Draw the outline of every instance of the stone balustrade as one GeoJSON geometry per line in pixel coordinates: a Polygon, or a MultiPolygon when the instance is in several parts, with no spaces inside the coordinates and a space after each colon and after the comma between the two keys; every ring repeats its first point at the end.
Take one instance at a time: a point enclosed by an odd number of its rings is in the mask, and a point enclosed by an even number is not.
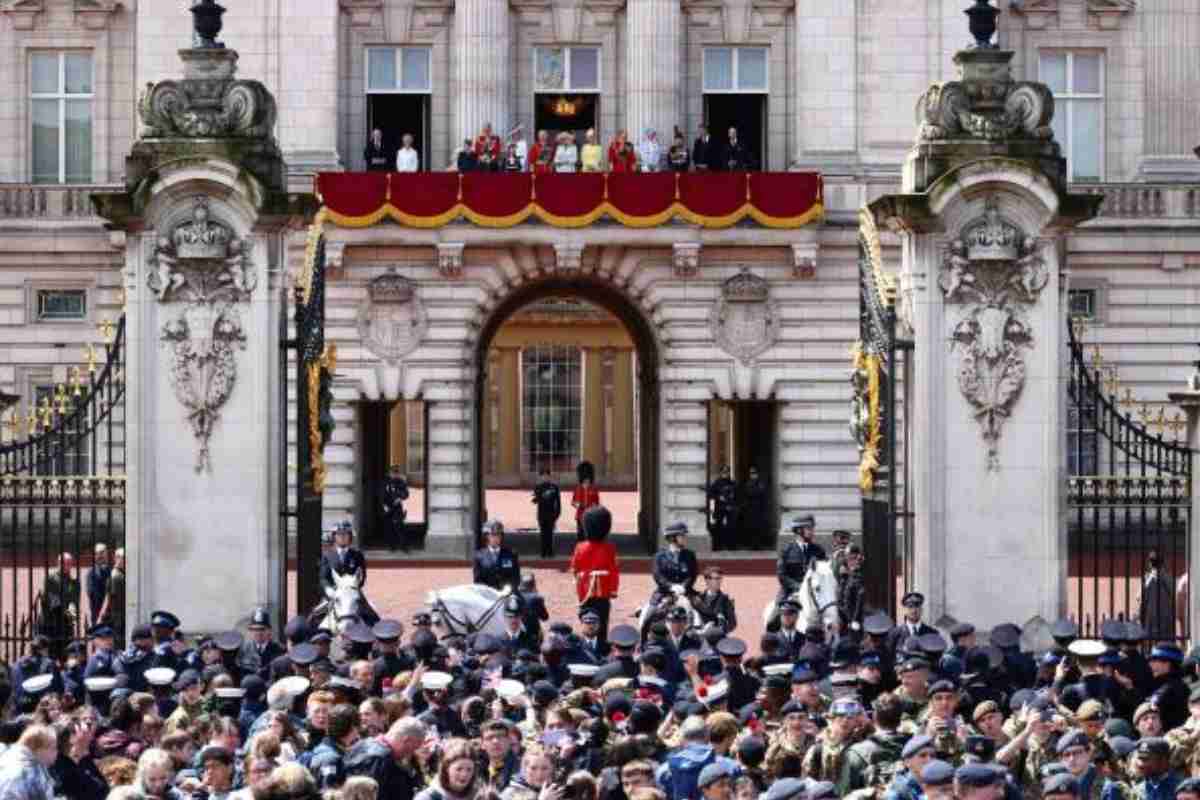
{"type": "Polygon", "coordinates": [[[120,185],[95,185],[89,184],[57,185],[0,183],[0,221],[11,220],[95,220],[99,222],[90,200],[92,192],[120,190],[120,185]]]}
{"type": "Polygon", "coordinates": [[[1192,185],[1126,183],[1075,185],[1073,191],[1088,194],[1103,194],[1105,198],[1099,214],[1100,225],[1104,219],[1159,219],[1200,218],[1200,187],[1192,185]]]}

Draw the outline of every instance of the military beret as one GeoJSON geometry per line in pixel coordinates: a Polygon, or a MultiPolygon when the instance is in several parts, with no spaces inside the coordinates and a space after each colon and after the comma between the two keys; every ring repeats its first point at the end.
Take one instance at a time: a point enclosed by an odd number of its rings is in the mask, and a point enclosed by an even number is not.
{"type": "Polygon", "coordinates": [[[950,628],[949,633],[952,640],[956,640],[963,637],[971,635],[976,631],[975,626],[969,623],[958,623],[950,628]]]}
{"type": "Polygon", "coordinates": [[[807,714],[807,709],[798,701],[794,700],[790,700],[782,706],[780,713],[785,717],[793,713],[807,714]]]}
{"type": "Polygon", "coordinates": [[[674,606],[668,613],[668,619],[675,621],[687,621],[689,618],[689,613],[687,609],[682,606],[674,606]]]}
{"type": "Polygon", "coordinates": [[[263,607],[256,607],[252,613],[248,625],[249,629],[262,628],[266,628],[270,627],[270,616],[267,610],[263,607]]]}
{"type": "Polygon", "coordinates": [[[941,635],[935,632],[923,635],[918,638],[918,645],[921,651],[931,657],[931,660],[939,657],[948,649],[947,644],[941,635]]]}
{"type": "Polygon", "coordinates": [[[360,622],[352,624],[345,629],[343,635],[352,642],[358,644],[368,645],[373,643],[375,638],[371,628],[364,623],[360,622]]]}
{"type": "Polygon", "coordinates": [[[579,617],[580,621],[586,624],[599,624],[601,620],[600,615],[593,609],[589,607],[584,607],[579,613],[579,617]]]}
{"type": "Polygon", "coordinates": [[[1125,736],[1113,736],[1108,738],[1108,745],[1115,755],[1119,758],[1125,758],[1137,748],[1137,744],[1132,738],[1125,736]]]}
{"type": "Polygon", "coordinates": [[[1132,721],[1135,727],[1143,717],[1150,714],[1159,715],[1160,711],[1157,705],[1152,701],[1148,701],[1140,704],[1136,709],[1132,717],[1132,721]]]}
{"type": "Polygon", "coordinates": [[[171,612],[162,610],[152,612],[150,620],[152,625],[158,627],[173,629],[178,628],[181,624],[179,618],[171,612]]]}
{"type": "Polygon", "coordinates": [[[182,691],[201,683],[201,675],[196,669],[186,669],[179,673],[174,682],[173,687],[176,691],[182,691]]]}
{"type": "Polygon", "coordinates": [[[1079,629],[1076,623],[1069,619],[1059,619],[1052,627],[1050,633],[1052,638],[1059,642],[1074,639],[1079,635],[1079,629]]]}
{"type": "Polygon", "coordinates": [[[311,635],[308,640],[311,643],[315,644],[330,643],[332,640],[332,634],[327,630],[319,629],[311,635]]]}
{"type": "Polygon", "coordinates": [[[908,759],[916,755],[922,750],[935,747],[932,737],[922,734],[917,734],[910,738],[905,744],[902,750],[901,755],[902,759],[908,759]]]}
{"type": "Polygon", "coordinates": [[[1165,738],[1159,737],[1148,737],[1140,739],[1137,743],[1136,752],[1140,755],[1167,757],[1170,752],[1170,744],[1165,738]]]}
{"type": "Polygon", "coordinates": [[[743,640],[733,637],[725,637],[718,642],[716,649],[720,655],[733,658],[742,657],[745,653],[747,649],[747,645],[743,640]]]}
{"type": "Polygon", "coordinates": [[[150,626],[145,624],[141,624],[134,627],[130,635],[131,640],[153,639],[152,631],[150,626]]]}
{"type": "Polygon", "coordinates": [[[332,674],[334,670],[333,662],[326,658],[319,658],[309,666],[310,673],[315,673],[332,674]]]}
{"type": "Polygon", "coordinates": [[[808,784],[805,780],[793,777],[779,779],[773,782],[766,792],[760,795],[759,800],[798,800],[805,797],[808,789],[808,784]]]}
{"type": "Polygon", "coordinates": [[[689,531],[687,524],[681,521],[677,521],[668,525],[664,530],[664,538],[669,539],[679,536],[684,536],[688,535],[689,531]]]}
{"type": "Polygon", "coordinates": [[[952,783],[955,774],[953,765],[943,760],[935,759],[927,763],[920,773],[920,782],[927,786],[946,786],[952,783]]]}
{"type": "Polygon", "coordinates": [[[1078,784],[1074,777],[1071,773],[1067,772],[1049,776],[1042,780],[1042,795],[1045,796],[1064,794],[1076,795],[1078,792],[1078,784]]]}
{"type": "Polygon", "coordinates": [[[771,674],[766,676],[763,684],[766,689],[778,689],[787,690],[792,683],[786,675],[776,674],[771,674]]]}
{"type": "Polygon", "coordinates": [[[1004,623],[992,629],[989,639],[991,644],[1003,650],[1019,646],[1021,635],[1021,629],[1017,626],[1011,623],[1004,623]]]}
{"type": "Polygon", "coordinates": [[[929,662],[923,659],[915,658],[910,658],[901,663],[897,671],[901,674],[930,668],[929,662]]]}
{"type": "Polygon", "coordinates": [[[895,626],[892,620],[886,613],[878,612],[867,617],[863,623],[863,629],[865,633],[875,636],[880,636],[885,635],[895,626]]]}
{"type": "Polygon", "coordinates": [[[230,750],[218,745],[208,745],[201,750],[197,759],[200,764],[205,764],[212,760],[227,765],[232,765],[234,761],[234,755],[230,750]]]}
{"type": "Polygon", "coordinates": [[[999,780],[1000,776],[996,769],[986,764],[976,763],[970,763],[959,767],[956,771],[955,778],[959,784],[969,787],[978,788],[994,785],[999,780]]]}
{"type": "Polygon", "coordinates": [[[1103,642],[1092,639],[1080,639],[1072,642],[1068,647],[1068,651],[1073,655],[1079,658],[1086,659],[1095,659],[1102,655],[1107,649],[1103,642]]]}
{"type": "Polygon", "coordinates": [[[832,800],[838,797],[836,785],[829,781],[820,781],[809,778],[807,788],[807,800],[832,800]]]}
{"type": "Polygon", "coordinates": [[[730,771],[724,763],[718,761],[705,765],[699,774],[697,785],[702,789],[707,787],[721,780],[730,779],[732,776],[730,771]]]}
{"type": "Polygon", "coordinates": [[[289,643],[298,644],[307,641],[310,632],[308,623],[306,617],[298,615],[291,618],[284,627],[284,637],[289,643]]]}
{"type": "Polygon", "coordinates": [[[1069,750],[1077,748],[1088,749],[1091,744],[1090,740],[1086,734],[1082,731],[1077,729],[1073,729],[1061,736],[1058,741],[1056,747],[1056,751],[1058,755],[1063,755],[1069,750]]]}
{"type": "Polygon", "coordinates": [[[1183,659],[1183,654],[1179,647],[1170,643],[1161,643],[1154,646],[1149,655],[1148,660],[1154,660],[1167,661],[1178,665],[1183,659]]]}
{"type": "Polygon", "coordinates": [[[946,679],[940,679],[933,682],[928,689],[928,693],[931,697],[936,694],[941,693],[955,693],[959,690],[956,682],[946,679]]]}
{"type": "Polygon", "coordinates": [[[915,608],[922,607],[925,601],[924,595],[918,592],[907,592],[902,599],[902,606],[909,608],[915,608]]]}
{"type": "Polygon", "coordinates": [[[1200,795],[1200,778],[1191,777],[1181,781],[1176,788],[1176,797],[1186,794],[1195,794],[1200,795]]]}
{"type": "Polygon", "coordinates": [[[1107,718],[1107,712],[1103,703],[1094,699],[1089,699],[1082,702],[1076,711],[1076,719],[1081,722],[1088,722],[1101,721],[1107,718]]]}
{"type": "Polygon", "coordinates": [[[224,652],[236,652],[243,644],[244,638],[240,632],[235,631],[228,631],[217,634],[214,638],[217,648],[224,652]]]}
{"type": "Polygon", "coordinates": [[[640,638],[636,629],[629,625],[617,625],[609,632],[609,639],[613,646],[624,649],[630,649],[636,647],[640,638]]]}
{"type": "Polygon", "coordinates": [[[1126,737],[1132,739],[1134,735],[1133,729],[1130,723],[1126,720],[1119,717],[1113,717],[1105,722],[1104,729],[1104,735],[1111,740],[1116,737],[1126,737]]]}
{"type": "Polygon", "coordinates": [[[972,719],[975,723],[979,723],[987,715],[993,713],[1000,713],[1001,710],[996,702],[992,700],[987,700],[977,704],[972,713],[972,719]]]}
{"type": "Polygon", "coordinates": [[[100,624],[91,628],[88,632],[88,638],[113,638],[115,635],[114,629],[108,624],[100,624]]]}
{"type": "Polygon", "coordinates": [[[964,670],[968,673],[974,675],[981,675],[987,672],[990,667],[990,659],[987,650],[983,648],[978,647],[970,649],[966,654],[964,661],[964,670]]]}

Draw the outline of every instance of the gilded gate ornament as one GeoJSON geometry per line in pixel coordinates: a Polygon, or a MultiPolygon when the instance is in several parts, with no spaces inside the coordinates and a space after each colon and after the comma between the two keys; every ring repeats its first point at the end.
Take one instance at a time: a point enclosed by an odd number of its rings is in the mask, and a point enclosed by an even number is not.
{"type": "Polygon", "coordinates": [[[1035,303],[1050,277],[1037,241],[1001,215],[997,198],[989,197],[982,216],[967,224],[950,244],[944,258],[939,281],[946,303],[961,306],[962,312],[950,335],[951,349],[960,351],[957,379],[961,393],[973,409],[988,450],[988,469],[993,470],[999,467],[998,447],[1001,430],[1026,382],[1025,351],[1033,347],[1032,328],[1025,315],[1035,303]]]}

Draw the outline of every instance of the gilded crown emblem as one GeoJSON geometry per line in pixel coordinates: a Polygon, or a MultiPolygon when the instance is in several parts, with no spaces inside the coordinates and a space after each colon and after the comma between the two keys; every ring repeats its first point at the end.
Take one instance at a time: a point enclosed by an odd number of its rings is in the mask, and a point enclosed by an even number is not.
{"type": "Polygon", "coordinates": [[[1011,261],[1017,259],[1021,237],[1020,230],[1014,225],[1003,219],[1000,214],[997,200],[994,196],[987,199],[983,216],[964,230],[962,238],[966,245],[968,258],[972,261],[1011,261]]]}
{"type": "Polygon", "coordinates": [[[223,259],[227,257],[232,236],[228,228],[210,219],[207,199],[201,198],[194,203],[191,220],[177,227],[172,234],[172,241],[175,247],[177,257],[187,259],[223,259]]]}
{"type": "Polygon", "coordinates": [[[722,296],[728,302],[765,302],[769,295],[769,285],[767,281],[747,271],[743,271],[729,279],[722,285],[722,296]]]}
{"type": "Polygon", "coordinates": [[[370,299],[373,303],[401,304],[410,302],[414,295],[414,286],[412,281],[396,273],[394,269],[389,267],[388,271],[370,281],[367,288],[370,299]]]}

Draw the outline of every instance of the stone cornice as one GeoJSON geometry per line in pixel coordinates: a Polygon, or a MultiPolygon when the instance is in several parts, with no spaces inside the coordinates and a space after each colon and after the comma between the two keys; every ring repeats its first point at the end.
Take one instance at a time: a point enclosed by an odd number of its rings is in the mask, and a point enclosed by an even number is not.
{"type": "MultiPolygon", "coordinates": [[[[1111,30],[1119,27],[1122,17],[1137,9],[1136,0],[1086,0],[1086,9],[1089,20],[1102,30],[1111,30]]],[[[1023,6],[1014,6],[1012,9],[1024,17],[1028,28],[1037,30],[1044,29],[1057,22],[1061,0],[1029,0],[1023,6]]]]}
{"type": "Polygon", "coordinates": [[[81,27],[87,30],[103,30],[107,28],[116,12],[121,9],[123,4],[117,0],[74,0],[74,15],[76,23],[81,27]]]}
{"type": "Polygon", "coordinates": [[[38,15],[44,11],[44,3],[40,0],[10,0],[0,9],[10,20],[14,30],[33,30],[37,23],[38,15]]]}

